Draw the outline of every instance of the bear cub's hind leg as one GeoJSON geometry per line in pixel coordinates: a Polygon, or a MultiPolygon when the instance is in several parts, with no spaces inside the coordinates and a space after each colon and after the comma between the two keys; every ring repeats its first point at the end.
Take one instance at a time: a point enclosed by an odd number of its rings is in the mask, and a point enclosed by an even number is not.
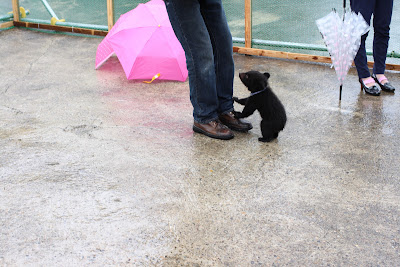
{"type": "Polygon", "coordinates": [[[262,142],[269,142],[277,138],[279,133],[279,130],[276,129],[276,126],[274,122],[262,120],[260,125],[262,134],[262,138],[257,139],[262,142]]]}

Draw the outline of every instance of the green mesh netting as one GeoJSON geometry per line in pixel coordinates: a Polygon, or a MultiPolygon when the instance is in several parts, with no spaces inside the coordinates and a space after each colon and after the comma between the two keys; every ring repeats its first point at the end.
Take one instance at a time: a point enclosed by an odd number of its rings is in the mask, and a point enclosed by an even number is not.
{"type": "MultiPolygon", "coordinates": [[[[253,47],[258,48],[289,52],[322,55],[330,55],[326,52],[320,51],[320,47],[324,48],[324,44],[321,36],[315,23],[316,20],[328,14],[334,7],[341,14],[343,14],[343,1],[319,0],[308,0],[304,1],[282,0],[278,1],[266,0],[252,0],[252,29],[253,47]]],[[[236,45],[242,45],[244,37],[244,1],[232,0],[223,0],[225,10],[232,33],[236,45]]],[[[391,27],[391,37],[388,52],[396,51],[393,56],[398,57],[400,50],[400,16],[396,16],[400,11],[400,4],[395,1],[391,27]]],[[[372,42],[373,28],[367,40],[367,50],[372,51],[372,42]]],[[[387,63],[400,64],[400,59],[396,58],[388,58],[387,63]]],[[[346,4],[348,11],[350,7],[348,0],[346,4]]],[[[370,55],[369,60],[374,60],[370,55]]]]}
{"type": "Polygon", "coordinates": [[[11,1],[6,1],[2,0],[1,2],[0,0],[0,23],[4,22],[11,19],[9,19],[5,17],[9,15],[8,12],[12,12],[12,5],[11,1]]]}
{"type": "MultiPolygon", "coordinates": [[[[282,0],[278,1],[266,0],[253,0],[252,9],[252,26],[253,47],[281,51],[322,55],[329,55],[324,51],[318,51],[325,47],[316,25],[315,20],[326,15],[334,8],[343,15],[343,2],[327,0],[282,0]]],[[[107,0],[47,0],[48,4],[59,19],[63,19],[67,22],[81,24],[89,24],[107,26],[107,0]]],[[[235,45],[242,46],[244,42],[245,32],[244,9],[244,0],[222,0],[235,45]]],[[[20,0],[20,5],[31,12],[26,19],[50,20],[52,16],[41,0],[20,0]]],[[[400,3],[395,1],[391,29],[391,37],[388,52],[395,51],[398,56],[400,52],[400,16],[396,15],[400,12],[400,3]]],[[[133,9],[140,3],[147,2],[140,0],[114,0],[114,13],[115,21],[123,14],[133,9]]],[[[0,4],[0,16],[12,10],[11,0],[2,0],[0,4]]],[[[372,31],[367,41],[367,50],[372,50],[372,31]]],[[[389,58],[388,63],[400,64],[400,58],[389,58]]]]}
{"type": "MultiPolygon", "coordinates": [[[[68,22],[74,23],[100,25],[107,25],[107,5],[106,1],[92,0],[46,0],[51,9],[59,19],[64,19],[68,22]]],[[[46,20],[50,20],[53,16],[42,0],[19,0],[20,6],[21,6],[30,11],[30,13],[27,18],[29,19],[46,20]]]]}
{"type": "Polygon", "coordinates": [[[129,1],[123,0],[121,1],[114,1],[114,13],[115,21],[117,21],[117,20],[120,16],[121,15],[135,8],[136,8],[139,3],[144,3],[148,1],[133,0],[129,1]]]}

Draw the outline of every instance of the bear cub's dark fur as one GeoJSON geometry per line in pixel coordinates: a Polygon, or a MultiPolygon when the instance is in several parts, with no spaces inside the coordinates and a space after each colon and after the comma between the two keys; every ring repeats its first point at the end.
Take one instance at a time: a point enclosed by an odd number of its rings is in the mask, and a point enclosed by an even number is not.
{"type": "Polygon", "coordinates": [[[248,72],[238,74],[241,80],[251,93],[249,97],[241,99],[234,97],[233,100],[238,103],[245,106],[242,112],[234,112],[236,118],[244,118],[253,114],[257,109],[262,117],[261,125],[262,138],[257,139],[263,142],[269,142],[278,137],[279,132],[284,129],[287,119],[285,109],[281,102],[271,89],[268,82],[270,75],[269,73],[261,73],[257,71],[250,71],[248,72]]]}

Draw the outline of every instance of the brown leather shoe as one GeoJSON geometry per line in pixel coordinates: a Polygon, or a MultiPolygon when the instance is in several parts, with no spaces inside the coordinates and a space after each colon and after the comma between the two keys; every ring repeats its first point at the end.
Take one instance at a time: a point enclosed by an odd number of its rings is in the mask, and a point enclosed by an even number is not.
{"type": "Polygon", "coordinates": [[[219,120],[225,125],[231,129],[237,131],[242,132],[246,132],[252,129],[253,127],[251,123],[244,122],[239,119],[235,118],[233,112],[230,112],[226,114],[220,114],[219,116],[219,120]]]}
{"type": "Polygon", "coordinates": [[[234,136],[230,129],[228,128],[217,120],[208,123],[202,124],[203,123],[194,122],[193,127],[193,131],[199,133],[203,134],[209,137],[218,139],[227,140],[232,139],[234,136]]]}

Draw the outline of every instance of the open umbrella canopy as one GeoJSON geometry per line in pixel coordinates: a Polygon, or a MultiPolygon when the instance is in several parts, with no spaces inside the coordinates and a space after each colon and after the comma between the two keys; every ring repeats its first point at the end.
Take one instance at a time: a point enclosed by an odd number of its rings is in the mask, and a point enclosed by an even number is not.
{"type": "Polygon", "coordinates": [[[96,70],[115,52],[121,64],[128,79],[150,79],[159,74],[160,79],[185,81],[188,75],[184,50],[175,35],[169,20],[165,5],[162,0],[153,0],[144,4],[139,4],[138,7],[121,16],[114,26],[98,47],[96,55],[96,70]]]}
{"type": "Polygon", "coordinates": [[[332,63],[335,69],[340,85],[342,86],[344,80],[361,44],[361,36],[369,31],[369,26],[364,19],[361,14],[356,14],[353,12],[345,12],[341,19],[336,11],[332,11],[331,13],[316,21],[317,26],[323,37],[326,46],[331,57],[332,63]]]}

